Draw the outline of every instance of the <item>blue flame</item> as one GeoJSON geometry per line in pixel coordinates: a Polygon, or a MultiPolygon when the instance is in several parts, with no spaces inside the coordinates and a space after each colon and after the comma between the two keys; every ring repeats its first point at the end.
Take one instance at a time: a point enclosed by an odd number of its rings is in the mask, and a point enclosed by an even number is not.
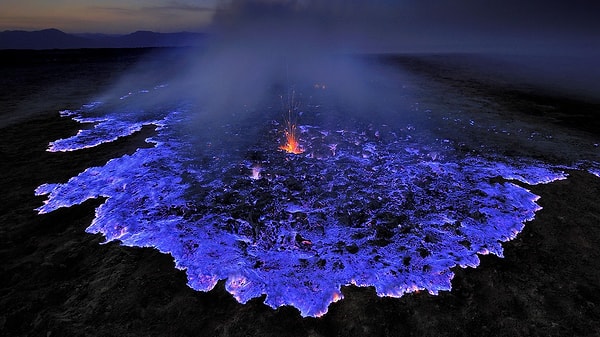
{"type": "Polygon", "coordinates": [[[265,303],[273,308],[292,304],[304,316],[319,316],[325,313],[330,303],[342,298],[340,287],[344,285],[374,286],[379,295],[397,297],[416,290],[426,290],[433,294],[451,289],[452,267],[476,267],[479,263],[478,254],[504,254],[501,243],[513,239],[540,208],[535,202],[539,197],[522,186],[549,182],[567,177],[561,169],[531,160],[460,154],[446,141],[424,139],[412,126],[395,129],[387,127],[357,126],[356,130],[334,130],[315,125],[303,125],[299,127],[306,151],[303,155],[289,155],[277,150],[278,131],[267,126],[263,138],[252,150],[260,152],[260,158],[243,158],[231,151],[198,145],[180,129],[190,123],[193,107],[158,110],[145,114],[102,110],[102,102],[61,114],[94,126],[68,138],[50,143],[49,151],[72,151],[88,148],[134,133],[145,125],[155,125],[156,135],[146,141],[155,145],[111,160],[101,167],[91,167],[64,183],[51,183],[38,186],[35,195],[46,195],[47,199],[37,212],[46,213],[81,203],[91,198],[106,198],[86,232],[103,234],[108,242],[116,240],[127,246],[152,247],[173,257],[178,268],[186,271],[189,287],[207,292],[220,280],[226,280],[226,288],[241,304],[266,293],[265,303]],[[259,166],[261,175],[251,172],[259,166]]]}

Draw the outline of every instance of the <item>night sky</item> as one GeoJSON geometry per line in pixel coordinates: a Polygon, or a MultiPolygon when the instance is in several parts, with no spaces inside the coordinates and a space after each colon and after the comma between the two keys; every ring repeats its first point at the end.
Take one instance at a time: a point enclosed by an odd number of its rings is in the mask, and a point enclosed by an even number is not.
{"type": "Polygon", "coordinates": [[[203,32],[218,29],[243,29],[248,22],[264,24],[265,31],[257,34],[271,33],[284,25],[296,25],[298,33],[329,36],[337,41],[349,39],[367,49],[406,49],[409,45],[414,49],[442,48],[457,49],[523,48],[581,48],[597,50],[600,40],[600,2],[588,0],[563,1],[479,0],[439,1],[431,0],[377,1],[339,0],[254,0],[248,1],[234,0],[174,1],[160,0],[144,1],[138,0],[84,1],[62,0],[53,1],[35,0],[2,0],[0,14],[0,30],[32,30],[48,28],[57,28],[69,33],[109,33],[122,34],[140,30],[149,30],[161,32],[188,31],[203,32]]]}

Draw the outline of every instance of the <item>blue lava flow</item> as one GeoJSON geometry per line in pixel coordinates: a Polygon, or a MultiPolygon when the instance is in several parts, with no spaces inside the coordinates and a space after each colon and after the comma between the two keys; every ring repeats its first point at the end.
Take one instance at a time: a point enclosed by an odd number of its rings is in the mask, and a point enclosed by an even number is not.
{"type": "MultiPolygon", "coordinates": [[[[147,124],[156,127],[156,136],[146,140],[155,146],[110,160],[102,167],[91,167],[65,182],[43,184],[35,190],[36,195],[46,195],[47,199],[37,212],[46,213],[81,203],[91,198],[105,198],[87,232],[104,234],[107,242],[118,240],[125,246],[152,247],[173,257],[178,268],[186,271],[190,288],[202,291],[211,290],[219,280],[225,280],[227,290],[241,303],[266,294],[265,303],[274,308],[285,305],[295,306],[303,316],[320,316],[327,312],[329,304],[342,298],[340,288],[345,285],[374,286],[379,295],[397,297],[409,292],[424,290],[436,295],[440,290],[451,290],[452,267],[476,267],[479,263],[478,254],[503,255],[502,242],[513,239],[540,208],[536,203],[538,197],[522,186],[549,182],[567,177],[561,169],[528,159],[509,159],[492,156],[460,154],[446,141],[423,139],[413,127],[359,126],[354,130],[330,130],[318,125],[300,125],[300,136],[305,152],[299,155],[287,154],[278,149],[281,133],[275,122],[265,126],[265,131],[246,157],[235,151],[197,142],[180,130],[190,123],[190,106],[144,113],[102,109],[103,103],[95,103],[61,114],[91,126],[76,135],[50,143],[49,151],[73,151],[92,147],[134,133],[147,124]]],[[[152,94],[146,90],[136,95],[152,94]]]]}

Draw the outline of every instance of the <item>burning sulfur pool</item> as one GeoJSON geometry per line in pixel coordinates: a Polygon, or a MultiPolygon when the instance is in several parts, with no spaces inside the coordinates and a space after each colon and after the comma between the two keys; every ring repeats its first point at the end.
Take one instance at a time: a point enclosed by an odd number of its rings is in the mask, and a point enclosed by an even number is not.
{"type": "MultiPolygon", "coordinates": [[[[135,132],[145,125],[155,125],[157,135],[146,140],[155,146],[110,160],[103,166],[89,168],[64,183],[49,183],[37,187],[36,195],[47,195],[47,201],[37,210],[42,214],[81,203],[90,198],[105,198],[87,232],[104,234],[107,242],[118,240],[125,246],[153,247],[173,257],[178,268],[186,271],[189,287],[206,292],[224,279],[228,290],[241,304],[266,293],[265,303],[274,308],[285,305],[295,306],[303,316],[320,316],[327,312],[329,304],[342,298],[340,287],[346,285],[373,286],[379,295],[397,297],[409,292],[424,290],[436,295],[440,290],[451,290],[452,267],[476,267],[479,263],[478,254],[504,254],[501,243],[513,239],[540,208],[536,203],[537,197],[524,186],[566,178],[562,168],[525,158],[502,158],[493,154],[471,154],[457,151],[451,141],[432,138],[411,125],[397,126],[356,123],[350,128],[337,128],[288,117],[282,125],[277,119],[265,124],[256,141],[242,149],[217,146],[212,142],[200,142],[184,131],[190,121],[194,107],[185,105],[153,112],[133,113],[116,109],[103,110],[104,103],[98,102],[61,114],[92,126],[69,138],[50,143],[49,151],[73,151],[95,146],[135,132]]],[[[137,95],[149,95],[149,91],[140,91],[137,95]]]]}

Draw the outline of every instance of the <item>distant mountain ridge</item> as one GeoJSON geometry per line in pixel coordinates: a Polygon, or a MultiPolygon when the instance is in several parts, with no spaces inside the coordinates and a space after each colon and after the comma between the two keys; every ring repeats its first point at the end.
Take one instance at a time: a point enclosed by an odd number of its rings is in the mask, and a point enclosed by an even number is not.
{"type": "Polygon", "coordinates": [[[160,33],[149,31],[138,31],[130,34],[122,35],[92,34],[69,34],[56,29],[43,29],[45,30],[33,31],[7,30],[0,33],[0,49],[69,49],[92,48],[131,48],[154,47],[168,47],[197,46],[202,44],[205,39],[205,34],[188,32],[166,33],[160,33]]]}

